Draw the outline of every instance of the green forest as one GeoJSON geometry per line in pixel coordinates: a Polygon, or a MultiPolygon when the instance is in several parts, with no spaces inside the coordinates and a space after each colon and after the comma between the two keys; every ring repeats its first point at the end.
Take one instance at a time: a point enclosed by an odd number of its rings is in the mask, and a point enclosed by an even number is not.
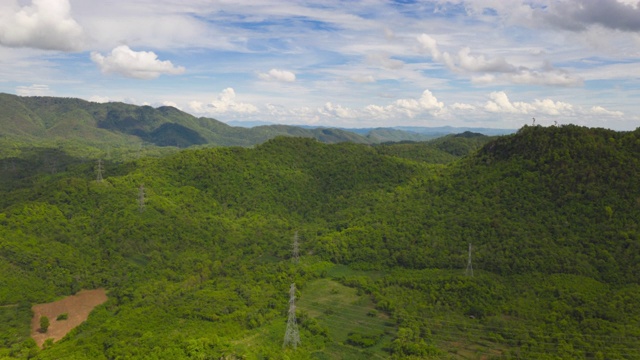
{"type": "Polygon", "coordinates": [[[466,133],[431,140],[370,144],[347,142],[327,144],[308,137],[280,136],[251,147],[227,146],[178,149],[153,145],[109,148],[68,140],[49,143],[0,137],[0,359],[640,359],[640,129],[630,132],[566,125],[557,127],[525,126],[515,134],[495,137],[466,133]],[[60,340],[39,349],[30,335],[31,307],[88,289],[107,288],[109,300],[91,313],[88,320],[60,340]],[[295,313],[300,345],[284,346],[290,307],[290,286],[295,283],[295,313]]]}

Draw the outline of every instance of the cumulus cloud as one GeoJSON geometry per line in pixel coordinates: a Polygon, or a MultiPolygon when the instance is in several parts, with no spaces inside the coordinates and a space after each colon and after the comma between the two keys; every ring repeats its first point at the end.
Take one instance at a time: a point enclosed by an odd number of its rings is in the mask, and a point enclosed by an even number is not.
{"type": "Polygon", "coordinates": [[[637,6],[638,2],[629,2],[613,0],[576,0],[578,1],[552,2],[548,7],[536,10],[536,15],[550,25],[567,30],[574,31],[583,31],[593,25],[599,25],[606,28],[623,31],[634,32],[640,31],[640,8],[637,6]]]}
{"type": "Polygon", "coordinates": [[[369,120],[394,119],[401,117],[415,118],[424,115],[438,116],[444,111],[445,107],[444,103],[440,102],[429,90],[425,90],[419,98],[411,98],[399,99],[389,104],[385,105],[370,104],[362,108],[354,109],[330,102],[325,103],[323,107],[317,109],[316,113],[323,117],[346,119],[365,119],[369,120]]]}
{"type": "Polygon", "coordinates": [[[568,103],[559,101],[554,101],[550,99],[545,99],[541,100],[537,99],[530,103],[524,102],[512,102],[505,92],[499,91],[501,92],[492,92],[489,96],[490,100],[487,101],[484,107],[484,110],[494,113],[500,113],[523,114],[531,115],[542,114],[555,116],[560,115],[574,115],[574,106],[568,103]]]}
{"type": "Polygon", "coordinates": [[[369,117],[385,119],[390,118],[396,118],[400,116],[405,116],[411,118],[417,117],[422,114],[429,114],[433,116],[439,115],[443,112],[445,107],[444,103],[439,101],[429,90],[424,90],[419,99],[411,98],[399,99],[388,105],[384,106],[373,104],[367,106],[363,109],[362,113],[369,117]]]}
{"type": "Polygon", "coordinates": [[[163,74],[176,75],[184,72],[186,68],[179,66],[175,66],[169,61],[163,61],[159,60],[154,52],[141,51],[137,52],[132,50],[126,45],[122,45],[113,49],[109,55],[105,56],[97,52],[91,52],[91,58],[98,66],[103,74],[114,73],[127,77],[138,79],[154,79],[163,74]]]}
{"type": "Polygon", "coordinates": [[[49,94],[50,90],[48,85],[37,84],[33,84],[28,86],[20,86],[16,87],[16,94],[22,96],[41,96],[49,94]]]}
{"type": "Polygon", "coordinates": [[[263,80],[268,81],[289,82],[293,82],[296,80],[296,76],[293,72],[285,70],[272,69],[267,73],[262,73],[258,74],[258,77],[263,80]]]}
{"type": "Polygon", "coordinates": [[[182,110],[182,108],[176,103],[172,101],[163,101],[162,104],[164,106],[168,106],[173,107],[177,109],[182,110]]]}
{"type": "Polygon", "coordinates": [[[438,47],[437,42],[434,38],[428,35],[423,33],[417,37],[417,41],[419,42],[423,49],[429,52],[434,60],[441,61],[441,54],[438,47]]]}
{"type": "Polygon", "coordinates": [[[205,106],[198,102],[191,102],[190,106],[194,111],[199,112],[222,113],[243,113],[245,114],[258,112],[258,108],[251,104],[236,101],[236,94],[233,88],[230,87],[223,90],[215,99],[205,106]]]}
{"type": "Polygon", "coordinates": [[[476,106],[470,104],[460,103],[455,103],[449,107],[455,110],[470,111],[476,110],[476,106]]]}
{"type": "MultiPolygon", "coordinates": [[[[429,90],[425,90],[419,98],[404,98],[385,104],[371,104],[361,108],[351,108],[330,102],[316,110],[316,114],[322,119],[343,120],[349,122],[365,120],[377,122],[386,120],[411,119],[423,120],[430,119],[437,119],[444,121],[460,118],[481,120],[493,119],[498,115],[509,118],[516,118],[521,115],[527,118],[540,116],[558,120],[570,118],[578,119],[591,118],[621,118],[624,114],[619,111],[612,111],[599,106],[585,108],[562,101],[547,98],[528,101],[514,101],[503,91],[489,93],[487,102],[474,104],[457,102],[447,106],[436,98],[429,90]]],[[[280,108],[277,113],[283,113],[280,108]]],[[[307,113],[303,118],[309,117],[307,113]]]]}
{"type": "Polygon", "coordinates": [[[450,54],[447,52],[441,52],[438,47],[437,40],[426,34],[421,34],[417,39],[423,49],[430,53],[431,56],[434,60],[445,63],[450,69],[455,71],[482,72],[514,72],[518,69],[514,65],[510,64],[503,58],[499,57],[491,59],[487,59],[484,55],[472,55],[470,47],[464,47],[458,51],[458,54],[450,54]]]}
{"type": "Polygon", "coordinates": [[[393,106],[397,109],[407,114],[411,117],[420,112],[425,111],[435,111],[442,110],[444,106],[443,102],[439,102],[435,96],[428,90],[425,90],[419,99],[399,99],[394,102],[393,106]]]}
{"type": "Polygon", "coordinates": [[[608,110],[600,106],[594,106],[590,109],[590,113],[596,115],[601,115],[615,117],[620,117],[624,116],[624,113],[620,111],[614,111],[608,110]]]}
{"type": "Polygon", "coordinates": [[[514,113],[527,114],[535,109],[533,106],[527,103],[523,102],[511,102],[506,93],[504,92],[492,92],[489,96],[490,100],[485,104],[484,109],[489,112],[502,113],[514,113]]]}
{"type": "Polygon", "coordinates": [[[21,8],[5,7],[0,12],[0,44],[9,47],[25,47],[49,50],[74,51],[80,50],[83,44],[84,36],[82,27],[71,17],[71,8],[68,0],[33,0],[32,4],[21,8]]]}
{"type": "Polygon", "coordinates": [[[354,118],[358,117],[357,111],[338,105],[334,105],[330,102],[327,102],[324,107],[318,109],[318,113],[325,116],[344,118],[354,118]]]}
{"type": "MultiPolygon", "coordinates": [[[[504,91],[489,93],[489,98],[483,106],[476,108],[478,110],[483,110],[486,114],[490,114],[519,115],[530,117],[546,116],[560,120],[562,119],[573,118],[578,122],[588,119],[597,119],[612,118],[619,119],[625,116],[623,112],[614,110],[610,110],[600,106],[584,107],[561,101],[556,101],[548,98],[542,99],[535,99],[529,102],[523,101],[512,101],[504,91]]],[[[470,111],[473,105],[462,104],[455,104],[449,107],[453,111],[467,110],[467,106],[470,111]]]]}
{"type": "Polygon", "coordinates": [[[573,86],[582,84],[584,80],[561,69],[556,69],[546,61],[540,69],[533,69],[523,66],[517,66],[510,63],[505,59],[501,57],[489,58],[482,54],[472,54],[470,47],[463,47],[455,54],[440,51],[436,39],[426,34],[422,34],[416,38],[422,50],[429,53],[433,60],[441,63],[451,70],[458,73],[479,74],[471,76],[471,81],[476,84],[490,84],[500,82],[520,84],[550,85],[557,86],[573,86]]]}

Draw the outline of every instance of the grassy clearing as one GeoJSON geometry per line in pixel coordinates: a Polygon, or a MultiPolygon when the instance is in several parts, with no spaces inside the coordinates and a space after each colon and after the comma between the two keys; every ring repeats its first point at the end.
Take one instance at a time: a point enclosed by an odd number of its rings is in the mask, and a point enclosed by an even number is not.
{"type": "Polygon", "coordinates": [[[395,325],[388,322],[385,315],[376,310],[372,301],[366,296],[359,296],[356,289],[350,288],[330,279],[320,279],[307,284],[302,291],[298,304],[298,308],[302,314],[316,320],[321,327],[328,330],[328,336],[331,341],[321,353],[317,353],[316,357],[321,360],[325,355],[332,359],[353,359],[388,358],[387,353],[383,351],[392,339],[396,331],[395,325]],[[354,344],[354,334],[372,339],[371,344],[363,345],[354,344]]]}

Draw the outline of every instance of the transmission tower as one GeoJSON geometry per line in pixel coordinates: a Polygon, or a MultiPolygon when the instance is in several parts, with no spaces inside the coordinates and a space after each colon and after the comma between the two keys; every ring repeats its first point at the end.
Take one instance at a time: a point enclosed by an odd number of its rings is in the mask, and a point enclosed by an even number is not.
{"type": "Polygon", "coordinates": [[[103,181],[103,168],[102,161],[103,160],[99,159],[97,165],[96,171],[97,175],[97,182],[99,182],[99,183],[103,181]]]}
{"type": "Polygon", "coordinates": [[[145,203],[145,195],[144,186],[142,183],[139,188],[138,199],[139,210],[140,212],[144,211],[145,203]]]}
{"type": "Polygon", "coordinates": [[[292,346],[295,350],[300,343],[300,337],[296,319],[295,309],[296,311],[295,302],[295,283],[291,284],[289,295],[290,294],[289,306],[287,326],[285,335],[284,340],[283,347],[292,346]]]}
{"type": "Polygon", "coordinates": [[[298,231],[296,231],[293,240],[293,261],[294,263],[298,263],[299,261],[299,242],[298,231]]]}
{"type": "Polygon", "coordinates": [[[473,270],[471,257],[472,255],[472,247],[471,243],[469,243],[468,258],[468,262],[465,274],[466,276],[470,276],[473,277],[473,270]]]}

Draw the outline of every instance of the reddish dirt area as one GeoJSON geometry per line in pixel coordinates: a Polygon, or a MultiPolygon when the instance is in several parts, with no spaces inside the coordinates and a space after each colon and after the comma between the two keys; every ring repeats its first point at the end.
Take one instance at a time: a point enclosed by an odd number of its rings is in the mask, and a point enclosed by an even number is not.
{"type": "Polygon", "coordinates": [[[106,290],[101,288],[93,290],[81,290],[75,295],[69,296],[63,299],[50,303],[34,305],[32,308],[34,315],[31,324],[31,336],[41,348],[47,339],[51,338],[55,341],[62,339],[68,332],[79,325],[86,320],[90,312],[97,306],[107,301],[106,290]],[[47,316],[50,321],[50,325],[46,333],[40,333],[40,317],[47,316]],[[58,316],[65,313],[69,315],[66,320],[55,320],[58,316]]]}

